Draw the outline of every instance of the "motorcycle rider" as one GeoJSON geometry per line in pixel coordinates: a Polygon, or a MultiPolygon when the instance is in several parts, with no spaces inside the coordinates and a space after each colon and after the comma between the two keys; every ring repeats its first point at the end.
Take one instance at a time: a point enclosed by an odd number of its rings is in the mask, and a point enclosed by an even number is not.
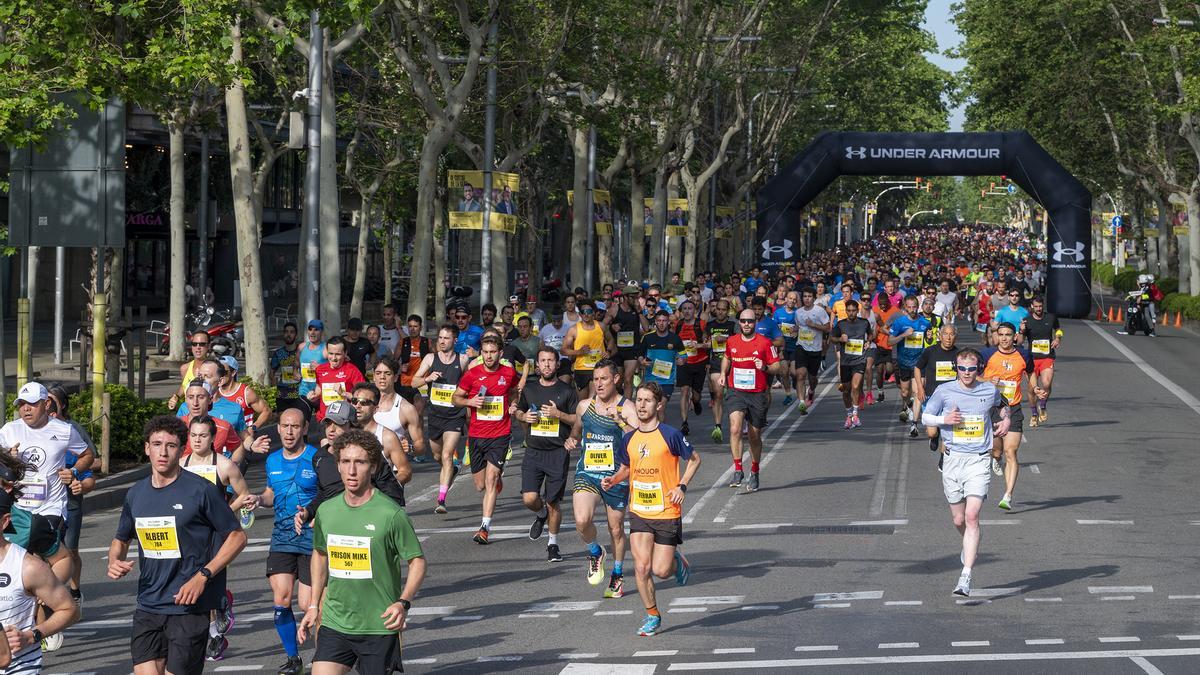
{"type": "MultiPolygon", "coordinates": [[[[1144,303],[1145,318],[1149,337],[1156,337],[1155,326],[1157,314],[1156,309],[1156,303],[1162,301],[1164,295],[1155,282],[1152,274],[1140,274],[1137,279],[1140,293],[1138,301],[1144,303]]],[[[1119,334],[1132,334],[1136,332],[1133,328],[1134,312],[1128,312],[1123,330],[1118,331],[1119,334]]]]}

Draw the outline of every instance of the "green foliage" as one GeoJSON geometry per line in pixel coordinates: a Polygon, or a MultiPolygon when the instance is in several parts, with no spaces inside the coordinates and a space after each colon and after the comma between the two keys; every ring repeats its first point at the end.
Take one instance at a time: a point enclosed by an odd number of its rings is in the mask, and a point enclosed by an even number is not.
{"type": "Polygon", "coordinates": [[[1177,293],[1179,289],[1179,281],[1177,278],[1169,277],[1165,277],[1157,281],[1157,284],[1160,290],[1166,295],[1177,293]]]}
{"type": "MultiPolygon", "coordinates": [[[[130,462],[140,462],[144,459],[143,425],[153,416],[172,413],[163,401],[155,399],[143,401],[131,390],[119,384],[107,384],[104,389],[110,396],[110,450],[112,459],[130,462]]],[[[70,407],[71,417],[85,427],[96,443],[101,443],[101,422],[91,418],[92,389],[90,385],[71,398],[70,407]]]]}
{"type": "Polygon", "coordinates": [[[265,401],[271,410],[275,409],[278,393],[278,389],[272,386],[260,383],[247,376],[242,376],[238,381],[247,385],[259,396],[259,398],[265,401]]]}
{"type": "Polygon", "coordinates": [[[1191,295],[1180,293],[1172,293],[1165,296],[1163,301],[1160,305],[1160,312],[1182,312],[1185,318],[1191,320],[1200,320],[1200,296],[1191,295]]]}
{"type": "MultiPolygon", "coordinates": [[[[1123,275],[1127,276],[1131,273],[1136,283],[1136,277],[1139,272],[1135,268],[1129,267],[1123,267],[1119,271],[1115,270],[1113,265],[1109,263],[1092,263],[1092,277],[1103,285],[1114,289],[1115,280],[1123,275]]],[[[1131,286],[1128,290],[1132,290],[1131,286]]]]}

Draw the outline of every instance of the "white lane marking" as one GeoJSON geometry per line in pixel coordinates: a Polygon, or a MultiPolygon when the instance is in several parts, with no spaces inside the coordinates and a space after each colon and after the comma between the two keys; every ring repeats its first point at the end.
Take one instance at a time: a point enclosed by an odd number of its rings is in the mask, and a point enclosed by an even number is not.
{"type": "Polygon", "coordinates": [[[599,657],[599,653],[565,653],[559,654],[559,658],[564,660],[579,659],[590,659],[599,657]]]}
{"type": "MultiPolygon", "coordinates": [[[[414,530],[419,534],[441,534],[464,533],[475,533],[480,528],[473,526],[468,527],[427,528],[414,530]]],[[[509,531],[529,531],[529,525],[491,525],[488,530],[492,532],[509,531]]]]}
{"type": "Polygon", "coordinates": [[[1131,657],[1131,661],[1138,666],[1149,675],[1164,675],[1162,671],[1156,667],[1143,657],[1137,656],[1131,657]]]}
{"type": "Polygon", "coordinates": [[[667,656],[673,656],[678,654],[678,650],[643,650],[641,651],[634,652],[633,657],[636,658],[662,657],[667,656]]]}
{"type": "MultiPolygon", "coordinates": [[[[455,608],[454,606],[441,606],[419,607],[414,607],[407,612],[407,616],[436,615],[448,615],[452,613],[455,608]]],[[[268,614],[269,618],[274,615],[268,614]]]]}
{"type": "Polygon", "coordinates": [[[795,524],[790,522],[788,523],[773,523],[751,524],[735,525],[730,528],[733,530],[769,529],[776,529],[784,527],[790,527],[795,524]]]}
{"type": "Polygon", "coordinates": [[[673,663],[668,667],[668,671],[772,669],[831,666],[930,663],[957,663],[1003,661],[1026,661],[1163,657],[1192,656],[1200,655],[1200,649],[1175,649],[1099,650],[1064,652],[980,653],[925,654],[882,656],[811,658],[807,659],[750,660],[715,662],[673,663]]]}
{"type": "Polygon", "coordinates": [[[421,665],[425,665],[432,664],[436,663],[438,659],[435,657],[430,657],[428,658],[404,659],[404,663],[408,664],[421,665]]]}
{"type": "Polygon", "coordinates": [[[1200,641],[1200,635],[1176,635],[1177,639],[1181,641],[1200,641]]]}
{"type": "Polygon", "coordinates": [[[877,649],[912,649],[919,648],[919,643],[915,642],[900,642],[896,643],[879,643],[877,649]]]}
{"type": "Polygon", "coordinates": [[[1135,636],[1116,636],[1112,637],[1097,637],[1098,641],[1102,643],[1123,643],[1140,642],[1140,638],[1135,636]]]}
{"type": "Polygon", "coordinates": [[[478,657],[476,661],[477,663],[498,662],[517,662],[523,660],[523,656],[517,655],[504,655],[500,656],[484,656],[478,657]]]}
{"type": "Polygon", "coordinates": [[[843,603],[816,603],[812,606],[816,609],[839,608],[846,608],[851,607],[851,603],[847,602],[843,603]]]}
{"type": "Polygon", "coordinates": [[[480,620],[484,617],[481,615],[454,615],[450,616],[446,616],[441,618],[442,621],[475,621],[480,620]]]}
{"type": "Polygon", "coordinates": [[[951,647],[963,648],[978,647],[986,647],[990,646],[990,641],[984,640],[978,641],[951,641],[951,647]]]}
{"type": "Polygon", "coordinates": [[[886,497],[886,484],[894,445],[893,440],[897,422],[893,416],[886,430],[886,440],[881,454],[879,467],[876,477],[870,504],[869,516],[876,517],[882,515],[883,509],[883,503],[886,497]]]}
{"type": "Polygon", "coordinates": [[[1083,322],[1090,327],[1132,363],[1142,369],[1145,374],[1159,384],[1198,414],[1200,414],[1200,400],[1170,380],[1140,357],[1091,321],[1083,322]]]}
{"type": "Polygon", "coordinates": [[[1044,638],[1042,639],[1027,639],[1023,642],[1028,646],[1051,645],[1059,645],[1064,644],[1064,640],[1059,638],[1044,638]]]}
{"type": "Polygon", "coordinates": [[[1020,592],[1020,588],[1011,587],[1007,588],[990,588],[974,589],[970,592],[973,597],[977,597],[990,598],[1014,595],[1020,592]]]}
{"type": "Polygon", "coordinates": [[[885,591],[863,591],[859,592],[842,592],[822,593],[814,594],[813,598],[813,602],[852,600],[875,600],[882,599],[885,591]]]}
{"type": "Polygon", "coordinates": [[[738,595],[732,595],[728,596],[699,596],[675,598],[670,604],[672,606],[726,604],[739,604],[744,600],[744,596],[738,595]]]}
{"type": "Polygon", "coordinates": [[[830,651],[836,651],[839,649],[838,645],[803,645],[795,647],[795,652],[807,652],[830,651]]]}
{"type": "Polygon", "coordinates": [[[906,519],[892,519],[888,520],[878,520],[856,521],[852,521],[848,524],[851,526],[871,526],[875,525],[884,526],[890,525],[895,526],[907,525],[909,521],[906,519]]]}
{"type": "Polygon", "coordinates": [[[548,612],[571,611],[579,611],[594,610],[601,604],[600,601],[581,601],[579,602],[550,602],[533,604],[528,610],[530,612],[548,612]]]}
{"type": "Polygon", "coordinates": [[[1195,600],[1200,599],[1200,595],[1169,595],[1168,598],[1170,600],[1195,600]]]}
{"type": "Polygon", "coordinates": [[[657,664],[594,664],[572,663],[560,671],[560,675],[611,675],[616,672],[625,675],[653,675],[657,668],[657,664]]]}
{"type": "Polygon", "coordinates": [[[886,606],[919,606],[923,605],[923,601],[917,600],[909,600],[905,601],[885,601],[884,604],[886,606]]]}
{"type": "Polygon", "coordinates": [[[677,607],[668,609],[668,613],[700,613],[707,612],[707,608],[702,606],[698,607],[677,607]]]}
{"type": "Polygon", "coordinates": [[[518,618],[526,619],[527,618],[557,618],[561,615],[557,613],[545,612],[536,612],[532,613],[522,613],[518,615],[518,618]]]}
{"type": "Polygon", "coordinates": [[[747,605],[739,608],[742,611],[774,611],[780,609],[780,605],[747,605]]]}
{"type": "Polygon", "coordinates": [[[1098,600],[1105,601],[1131,601],[1136,600],[1136,596],[1132,595],[1109,595],[1105,596],[1101,596],[1098,600]]]}
{"type": "Polygon", "coordinates": [[[1093,594],[1120,593],[1154,593],[1153,586],[1088,586],[1088,593],[1093,594]]]}
{"type": "Polygon", "coordinates": [[[1104,520],[1082,519],[1077,519],[1076,522],[1080,525],[1134,525],[1134,520],[1104,520]]]}
{"type": "Polygon", "coordinates": [[[1064,598],[1060,597],[1028,597],[1023,599],[1026,602],[1062,602],[1064,598]]]}
{"type": "Polygon", "coordinates": [[[897,517],[903,517],[907,515],[907,485],[909,465],[909,445],[903,442],[898,449],[900,460],[900,464],[897,472],[896,493],[894,505],[893,515],[897,517]]]}
{"type": "Polygon", "coordinates": [[[632,610],[606,610],[594,612],[593,616],[625,616],[634,614],[632,610]]]}
{"type": "MultiPolygon", "coordinates": [[[[1040,466],[1035,463],[1027,465],[1032,473],[1037,474],[1041,474],[1040,466]]],[[[1023,441],[1025,437],[1023,434],[1023,441]]]]}
{"type": "Polygon", "coordinates": [[[987,526],[993,526],[1016,525],[1021,523],[1021,519],[1003,519],[989,520],[981,519],[979,524],[987,526]]]}
{"type": "Polygon", "coordinates": [[[724,654],[751,654],[756,652],[756,648],[752,647],[736,647],[732,648],[720,648],[714,649],[712,653],[715,655],[724,654]]]}

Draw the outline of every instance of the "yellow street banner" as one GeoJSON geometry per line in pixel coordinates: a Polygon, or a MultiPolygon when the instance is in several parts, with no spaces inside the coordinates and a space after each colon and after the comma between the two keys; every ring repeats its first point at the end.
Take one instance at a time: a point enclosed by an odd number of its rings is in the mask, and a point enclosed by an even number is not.
{"type": "Polygon", "coordinates": [[[1174,234],[1178,236],[1186,236],[1189,232],[1189,225],[1175,225],[1174,228],[1174,234]]]}
{"type": "Polygon", "coordinates": [[[1158,227],[1144,227],[1143,230],[1144,236],[1149,237],[1158,237],[1160,232],[1158,227]]]}
{"type": "Polygon", "coordinates": [[[736,212],[736,208],[732,206],[717,206],[716,211],[715,224],[713,233],[713,237],[721,239],[732,238],[733,232],[733,226],[736,212]]]}
{"type": "MultiPolygon", "coordinates": [[[[595,225],[596,234],[603,236],[613,236],[611,193],[606,190],[594,189],[593,194],[593,221],[595,225]]],[[[574,210],[574,191],[569,190],[567,194],[569,203],[574,210]]]]}
{"type": "MultiPolygon", "coordinates": [[[[447,186],[451,191],[451,197],[448,221],[450,229],[483,230],[484,178],[482,171],[458,170],[448,170],[447,186]]],[[[491,196],[492,208],[489,230],[515,233],[518,220],[516,196],[519,191],[520,179],[518,173],[492,172],[493,187],[491,196]]]]}
{"type": "MultiPolygon", "coordinates": [[[[682,237],[687,235],[688,229],[688,204],[686,199],[667,199],[667,221],[665,230],[666,235],[682,237]]],[[[645,222],[649,227],[654,221],[653,215],[654,198],[645,198],[644,202],[645,222]]],[[[651,229],[647,227],[648,237],[651,229]]]]}

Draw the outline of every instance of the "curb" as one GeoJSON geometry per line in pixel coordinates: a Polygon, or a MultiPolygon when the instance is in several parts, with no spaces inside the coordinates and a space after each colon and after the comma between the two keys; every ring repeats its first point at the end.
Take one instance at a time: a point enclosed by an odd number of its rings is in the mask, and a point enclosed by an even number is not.
{"type": "Polygon", "coordinates": [[[123,505],[126,493],[135,482],[149,475],[150,469],[149,463],[97,480],[97,488],[84,497],[84,515],[117,507],[123,505]]]}

